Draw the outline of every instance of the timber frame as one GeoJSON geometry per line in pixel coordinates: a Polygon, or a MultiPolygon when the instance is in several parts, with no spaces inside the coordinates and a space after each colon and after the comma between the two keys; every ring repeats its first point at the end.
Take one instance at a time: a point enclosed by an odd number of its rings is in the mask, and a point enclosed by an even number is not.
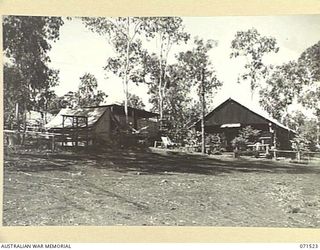
{"type": "Polygon", "coordinates": [[[85,141],[85,145],[88,146],[89,144],[89,139],[88,122],[88,118],[87,116],[75,115],[62,115],[62,146],[67,146],[70,141],[72,145],[78,147],[81,142],[85,141]],[[71,127],[68,127],[68,132],[66,132],[65,125],[66,120],[71,120],[71,127]]]}

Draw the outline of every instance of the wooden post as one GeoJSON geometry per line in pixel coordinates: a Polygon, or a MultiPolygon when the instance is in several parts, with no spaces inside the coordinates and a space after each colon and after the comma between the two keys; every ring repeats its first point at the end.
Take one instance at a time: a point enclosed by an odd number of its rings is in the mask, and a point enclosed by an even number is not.
{"type": "Polygon", "coordinates": [[[52,144],[51,151],[54,152],[55,148],[55,135],[52,135],[52,144]]]}
{"type": "Polygon", "coordinates": [[[201,115],[201,125],[202,143],[201,151],[204,155],[206,153],[205,142],[205,97],[204,80],[204,69],[202,69],[201,75],[202,73],[201,86],[201,102],[202,106],[201,115]]]}
{"type": "Polygon", "coordinates": [[[73,128],[74,124],[74,119],[75,118],[71,117],[71,120],[72,124],[71,122],[71,127],[69,131],[70,131],[69,134],[71,138],[71,144],[73,148],[74,144],[74,132],[73,128]]]}
{"type": "Polygon", "coordinates": [[[65,143],[65,133],[64,128],[65,116],[62,116],[62,147],[64,147],[65,143]]]}
{"type": "Polygon", "coordinates": [[[300,163],[301,157],[301,153],[299,148],[297,151],[297,159],[300,163]]]}
{"type": "Polygon", "coordinates": [[[273,140],[274,148],[274,158],[276,161],[277,157],[277,152],[276,154],[277,146],[277,140],[276,136],[277,138],[276,131],[275,129],[274,132],[274,136],[273,140]]]}
{"type": "Polygon", "coordinates": [[[136,113],[135,109],[132,109],[133,121],[133,127],[134,129],[138,129],[137,120],[136,113]]]}
{"type": "Polygon", "coordinates": [[[79,117],[75,117],[75,122],[76,120],[75,124],[76,122],[75,129],[75,146],[78,147],[78,141],[79,137],[78,139],[79,126],[78,121],[79,117]]]}
{"type": "Polygon", "coordinates": [[[89,144],[89,134],[88,121],[88,117],[85,118],[86,126],[86,145],[88,148],[89,144]]]}

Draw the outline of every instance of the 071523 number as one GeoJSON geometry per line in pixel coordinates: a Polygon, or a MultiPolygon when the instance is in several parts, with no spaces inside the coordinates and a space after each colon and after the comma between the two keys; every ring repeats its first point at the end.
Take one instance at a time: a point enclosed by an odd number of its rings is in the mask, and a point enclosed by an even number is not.
{"type": "Polygon", "coordinates": [[[314,243],[310,244],[300,244],[300,248],[303,249],[315,249],[319,248],[318,244],[312,244],[314,243]]]}

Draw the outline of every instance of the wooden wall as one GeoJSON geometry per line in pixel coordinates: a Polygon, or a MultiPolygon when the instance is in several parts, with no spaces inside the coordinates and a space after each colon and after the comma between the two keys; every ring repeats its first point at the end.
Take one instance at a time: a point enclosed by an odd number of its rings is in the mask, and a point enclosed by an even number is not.
{"type": "Polygon", "coordinates": [[[234,123],[249,124],[266,124],[270,123],[260,116],[247,109],[241,105],[231,100],[223,104],[211,113],[206,117],[205,126],[209,126],[234,123]]]}

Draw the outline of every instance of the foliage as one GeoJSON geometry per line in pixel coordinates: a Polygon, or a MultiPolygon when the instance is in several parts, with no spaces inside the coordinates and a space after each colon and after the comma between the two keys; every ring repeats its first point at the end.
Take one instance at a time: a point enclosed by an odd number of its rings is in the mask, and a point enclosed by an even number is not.
{"type": "Polygon", "coordinates": [[[103,91],[97,90],[98,84],[96,77],[90,73],[85,73],[80,79],[80,83],[76,92],[70,91],[63,96],[59,97],[55,95],[53,96],[48,109],[51,113],[55,114],[59,112],[61,108],[68,108],[66,107],[72,108],[92,106],[98,106],[104,101],[107,96],[103,91]]]}
{"type": "MultiPolygon", "coordinates": [[[[3,16],[3,44],[4,54],[9,62],[4,68],[5,92],[6,90],[5,110],[14,110],[14,104],[19,103],[20,112],[24,113],[28,110],[45,110],[49,100],[52,95],[50,88],[54,86],[58,83],[58,71],[49,68],[48,64],[50,60],[49,56],[47,55],[51,48],[49,41],[56,41],[59,37],[59,30],[63,23],[62,19],[58,17],[14,16],[3,16]]],[[[5,112],[5,116],[11,115],[5,112]]]]}
{"type": "Polygon", "coordinates": [[[301,55],[297,61],[291,61],[275,67],[267,78],[265,87],[260,90],[260,103],[262,107],[276,119],[280,121],[285,122],[288,115],[288,109],[290,105],[300,103],[305,107],[314,111],[314,114],[320,118],[320,85],[318,81],[320,80],[319,68],[320,54],[320,41],[318,43],[305,50],[301,55]]]}
{"type": "Polygon", "coordinates": [[[302,53],[298,60],[299,63],[306,67],[309,72],[311,76],[313,81],[320,81],[320,41],[308,48],[302,53]]]}
{"type": "Polygon", "coordinates": [[[293,138],[292,145],[293,149],[300,150],[308,150],[313,151],[317,150],[317,135],[319,132],[317,128],[317,121],[314,119],[307,119],[305,116],[305,120],[298,126],[297,127],[297,134],[294,139],[293,138]]]}
{"type": "MultiPolygon", "coordinates": [[[[28,101],[28,96],[23,94],[28,91],[23,83],[23,79],[17,68],[13,66],[7,65],[9,64],[4,64],[4,92],[5,94],[3,95],[4,99],[4,123],[12,125],[14,119],[13,118],[15,115],[15,106],[17,102],[17,101],[21,103],[27,103],[28,101]],[[21,86],[20,88],[17,86],[21,86]]],[[[21,118],[23,114],[23,111],[21,108],[19,114],[21,118]]],[[[20,121],[14,121],[17,123],[20,121]]]]}
{"type": "Polygon", "coordinates": [[[78,90],[75,94],[75,98],[77,99],[76,106],[77,107],[92,106],[96,106],[103,102],[104,100],[107,96],[103,91],[99,90],[97,90],[98,84],[96,77],[92,74],[90,73],[86,73],[81,77],[80,78],[80,83],[78,89],[78,90]]]}
{"type": "Polygon", "coordinates": [[[116,75],[122,79],[125,106],[126,120],[128,123],[128,102],[129,92],[128,88],[129,82],[133,82],[137,84],[143,81],[141,69],[142,70],[141,64],[142,56],[145,52],[142,48],[142,42],[138,37],[147,26],[148,28],[147,21],[150,19],[146,17],[128,17],[106,18],[101,17],[97,18],[89,17],[82,18],[85,25],[92,31],[96,32],[101,35],[105,35],[112,46],[116,54],[116,55],[107,59],[107,64],[104,69],[116,75]]]}
{"type": "Polygon", "coordinates": [[[170,135],[178,142],[182,142],[184,137],[185,137],[188,129],[188,116],[191,98],[187,96],[191,86],[183,80],[184,70],[178,65],[170,65],[168,72],[170,72],[170,78],[167,78],[167,86],[170,86],[167,90],[166,95],[163,101],[163,110],[164,114],[167,118],[167,122],[169,122],[171,126],[170,135]]]}
{"type": "Polygon", "coordinates": [[[315,115],[320,119],[320,101],[319,103],[320,95],[320,40],[319,42],[308,48],[302,53],[298,60],[299,64],[306,69],[306,73],[309,78],[309,82],[305,85],[302,92],[299,96],[299,101],[306,107],[313,110],[315,115]]]}
{"type": "Polygon", "coordinates": [[[319,132],[317,127],[318,121],[317,123],[317,119],[312,118],[308,118],[302,111],[296,111],[286,115],[285,119],[285,123],[289,126],[288,127],[296,131],[297,135],[292,142],[295,145],[292,145],[294,150],[295,149],[300,148],[304,150],[309,150],[313,151],[317,150],[317,146],[316,148],[318,137],[317,139],[317,135],[319,132]]]}
{"type": "MultiPolygon", "coordinates": [[[[68,104],[70,103],[66,100],[67,98],[67,94],[66,94],[63,96],[57,96],[55,93],[51,100],[48,104],[47,111],[52,114],[54,115],[58,114],[61,109],[70,106],[70,107],[72,106],[68,104]]],[[[73,93],[72,91],[72,95],[73,97],[73,93]]]]}
{"type": "Polygon", "coordinates": [[[257,142],[261,131],[253,128],[250,126],[246,126],[239,131],[239,135],[232,140],[232,142],[231,142],[233,147],[239,150],[244,150],[246,149],[246,145],[250,142],[250,143],[254,143],[257,142]]]}
{"type": "Polygon", "coordinates": [[[246,146],[248,142],[248,139],[244,138],[240,136],[239,136],[237,137],[236,137],[231,141],[232,145],[234,148],[235,149],[242,151],[246,149],[246,146]]]}
{"type": "MultiPolygon", "coordinates": [[[[134,108],[139,109],[143,109],[145,108],[145,104],[144,104],[142,99],[138,95],[132,94],[129,93],[128,98],[128,106],[134,108]]],[[[121,104],[124,105],[124,102],[121,104]]]]}
{"type": "Polygon", "coordinates": [[[308,84],[309,80],[306,73],[306,69],[299,64],[293,61],[284,64],[276,67],[267,79],[266,82],[267,86],[260,90],[260,103],[263,108],[276,119],[280,120],[287,112],[288,107],[290,106],[301,92],[304,85],[308,84]]]}
{"type": "Polygon", "coordinates": [[[189,82],[185,81],[185,70],[179,64],[175,64],[167,65],[166,74],[167,76],[164,78],[163,83],[165,87],[162,91],[161,97],[162,99],[160,100],[159,93],[159,84],[156,82],[159,82],[159,64],[157,56],[153,54],[146,56],[144,64],[145,66],[145,71],[147,72],[149,80],[146,82],[149,86],[148,92],[150,96],[149,101],[153,106],[152,111],[158,111],[162,108],[162,115],[167,117],[184,107],[189,100],[187,96],[191,86],[189,82]],[[160,109],[160,102],[162,107],[160,109]]]}
{"type": "Polygon", "coordinates": [[[173,45],[176,45],[182,42],[186,43],[189,39],[190,35],[185,32],[184,33],[184,29],[181,17],[152,17],[147,24],[145,21],[145,30],[147,38],[152,38],[156,43],[159,47],[158,54],[154,53],[150,55],[146,54],[146,59],[145,57],[144,62],[145,74],[150,78],[149,84],[150,92],[153,92],[153,98],[157,100],[154,102],[158,104],[156,107],[160,115],[160,119],[164,118],[163,117],[164,107],[164,103],[167,92],[168,87],[168,78],[170,78],[170,67],[168,64],[168,57],[170,52],[173,45]]]}
{"type": "Polygon", "coordinates": [[[283,120],[285,124],[287,124],[288,127],[296,131],[300,131],[303,126],[308,119],[306,115],[301,111],[297,111],[297,110],[290,113],[288,113],[284,116],[283,120]]]}
{"type": "Polygon", "coordinates": [[[296,150],[297,151],[307,151],[309,148],[310,141],[303,135],[301,134],[297,134],[294,138],[293,140],[290,140],[292,144],[292,149],[296,150]]]}
{"type": "Polygon", "coordinates": [[[268,70],[267,66],[263,62],[263,57],[267,54],[273,52],[277,53],[279,49],[277,46],[275,38],[263,36],[254,28],[245,31],[241,31],[237,32],[234,38],[231,43],[231,47],[232,51],[230,56],[232,58],[236,58],[240,56],[246,57],[247,61],[244,67],[246,72],[240,77],[244,80],[249,80],[252,93],[252,96],[254,91],[259,85],[260,80],[264,78],[268,70]]]}
{"type": "Polygon", "coordinates": [[[317,146],[316,148],[318,138],[316,137],[319,136],[320,136],[319,133],[317,126],[317,120],[315,119],[306,119],[304,123],[299,130],[300,132],[301,130],[301,135],[309,142],[308,144],[308,148],[310,151],[314,151],[317,150],[317,146]]]}
{"type": "Polygon", "coordinates": [[[239,135],[244,138],[247,139],[249,140],[247,141],[254,143],[258,141],[259,136],[261,132],[260,130],[256,129],[255,129],[251,126],[247,126],[245,127],[239,131],[239,135]]]}
{"type": "MultiPolygon", "coordinates": [[[[184,68],[179,63],[167,65],[166,73],[168,77],[165,78],[165,82],[166,88],[164,96],[162,96],[162,111],[165,118],[166,123],[170,124],[170,137],[174,139],[177,142],[183,142],[183,138],[186,136],[187,130],[190,120],[189,111],[192,106],[191,99],[188,95],[190,91],[191,84],[186,78],[186,72],[184,68]]],[[[149,90],[148,92],[150,96],[149,101],[153,105],[152,110],[155,111],[159,111],[159,85],[155,83],[154,79],[158,79],[158,74],[149,74],[150,79],[151,83],[149,83],[149,90]]],[[[149,72],[158,72],[151,68],[159,68],[159,64],[156,55],[152,54],[148,57],[148,61],[145,63],[150,70],[149,72]]],[[[196,117],[199,119],[199,116],[196,117]]]]}
{"type": "Polygon", "coordinates": [[[191,85],[195,86],[201,103],[202,141],[202,152],[205,153],[205,143],[204,120],[206,108],[206,98],[212,96],[213,92],[219,88],[222,84],[218,79],[208,54],[210,50],[217,46],[217,41],[211,40],[205,41],[196,37],[194,40],[194,48],[185,52],[178,53],[177,59],[180,67],[184,69],[184,81],[191,83],[191,85]]]}
{"type": "Polygon", "coordinates": [[[185,72],[185,81],[191,83],[197,87],[197,92],[200,98],[203,91],[206,95],[210,95],[223,84],[218,79],[208,54],[210,50],[217,46],[217,41],[211,40],[205,41],[197,37],[194,40],[195,47],[191,50],[184,52],[178,53],[177,59],[181,66],[185,72]]]}

